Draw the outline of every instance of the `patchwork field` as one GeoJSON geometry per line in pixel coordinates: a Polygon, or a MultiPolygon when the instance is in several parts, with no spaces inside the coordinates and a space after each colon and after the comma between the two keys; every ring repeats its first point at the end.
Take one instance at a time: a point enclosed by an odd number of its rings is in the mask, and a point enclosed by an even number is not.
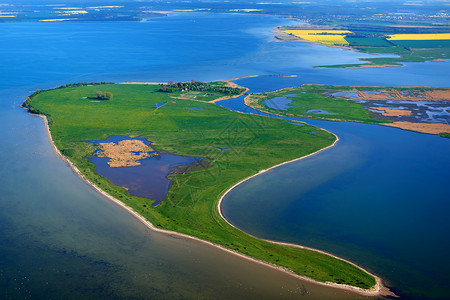
{"type": "MultiPolygon", "coordinates": [[[[399,29],[394,27],[386,26],[381,26],[354,28],[347,26],[352,30],[336,29],[330,29],[330,25],[321,30],[317,25],[314,30],[306,29],[301,29],[308,27],[301,25],[278,28],[278,38],[288,41],[297,41],[295,38],[311,42],[327,45],[338,46],[351,49],[359,52],[371,54],[393,54],[400,57],[375,57],[359,59],[362,63],[353,64],[315,66],[323,68],[365,68],[382,67],[401,66],[403,62],[414,62],[437,61],[450,58],[450,33],[440,32],[428,32],[433,30],[433,27],[426,29],[427,33],[396,33],[399,29]]],[[[345,25],[340,25],[339,28],[345,28],[345,25]]],[[[436,31],[444,29],[436,27],[436,31]]],[[[407,29],[402,28],[401,32],[403,32],[407,29]]],[[[410,31],[418,31],[412,28],[410,31]]]]}

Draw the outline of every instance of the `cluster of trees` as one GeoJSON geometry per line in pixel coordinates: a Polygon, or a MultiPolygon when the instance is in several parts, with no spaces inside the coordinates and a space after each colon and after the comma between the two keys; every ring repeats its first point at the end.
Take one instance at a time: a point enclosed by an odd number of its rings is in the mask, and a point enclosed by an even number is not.
{"type": "Polygon", "coordinates": [[[96,94],[97,95],[96,99],[101,100],[109,100],[113,98],[113,94],[111,92],[107,92],[97,91],[96,94]]]}
{"type": "Polygon", "coordinates": [[[219,93],[229,95],[238,95],[245,91],[241,88],[235,88],[227,86],[222,86],[215,84],[201,82],[193,80],[190,82],[181,82],[175,83],[174,81],[170,81],[166,84],[161,84],[161,89],[157,90],[160,92],[165,92],[170,93],[175,92],[192,91],[206,92],[219,93]]]}

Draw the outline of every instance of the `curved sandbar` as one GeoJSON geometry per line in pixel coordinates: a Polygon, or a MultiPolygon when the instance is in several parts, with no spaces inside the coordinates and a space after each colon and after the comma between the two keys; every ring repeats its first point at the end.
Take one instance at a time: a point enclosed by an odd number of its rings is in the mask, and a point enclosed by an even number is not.
{"type": "MultiPolygon", "coordinates": [[[[308,277],[298,275],[284,268],[275,267],[298,278],[320,284],[353,291],[363,295],[372,296],[380,295],[383,296],[397,296],[382,284],[381,278],[371,273],[354,263],[334,255],[328,252],[309,247],[304,246],[297,244],[284,242],[280,242],[261,238],[255,236],[253,237],[258,238],[271,243],[301,248],[325,254],[346,262],[358,268],[374,277],[376,280],[376,284],[374,288],[370,290],[360,288],[348,285],[344,285],[328,282],[326,283],[314,280],[308,277]]],[[[227,190],[225,192],[219,199],[217,205],[217,209],[221,217],[231,226],[242,231],[242,230],[234,225],[226,219],[222,212],[221,206],[225,196],[238,186],[243,183],[257,176],[267,172],[280,166],[301,160],[317,154],[335,146],[339,140],[338,136],[333,133],[328,131],[333,134],[336,138],[333,144],[308,155],[284,162],[264,170],[260,170],[258,173],[243,179],[235,184],[227,190]]],[[[274,266],[273,265],[257,260],[257,261],[270,266],[274,266]]],[[[246,232],[244,233],[254,236],[246,232]]],[[[327,131],[327,130],[320,128],[321,129],[327,131]]],[[[252,260],[256,259],[250,258],[252,260]]]]}
{"type": "MultiPolygon", "coordinates": [[[[378,282],[375,277],[359,268],[355,268],[355,265],[349,264],[343,260],[337,259],[333,256],[326,255],[319,251],[314,251],[306,250],[307,248],[295,246],[286,245],[286,247],[275,246],[276,245],[284,245],[279,243],[271,243],[274,247],[270,246],[270,242],[259,239],[243,233],[242,231],[238,230],[234,227],[228,225],[227,221],[222,219],[217,208],[217,204],[219,201],[220,196],[224,192],[214,192],[213,194],[215,199],[211,199],[207,207],[213,208],[211,211],[212,215],[204,216],[207,217],[213,217],[210,222],[214,220],[213,224],[219,225],[218,229],[218,233],[227,234],[221,238],[221,235],[217,236],[214,236],[215,232],[210,230],[205,233],[209,234],[213,234],[213,236],[206,236],[202,234],[198,234],[197,230],[193,230],[188,227],[184,228],[185,227],[173,226],[169,224],[171,220],[170,219],[167,227],[170,230],[158,228],[162,225],[157,223],[160,222],[163,224],[167,224],[159,217],[163,217],[171,212],[177,214],[176,210],[171,209],[172,205],[165,205],[165,210],[161,210],[152,212],[148,217],[144,217],[146,214],[145,210],[143,211],[144,215],[142,215],[137,211],[142,211],[140,207],[136,206],[134,202],[130,202],[133,207],[131,207],[122,201],[118,200],[119,198],[113,196],[109,193],[117,194],[121,199],[123,194],[118,193],[114,190],[110,189],[109,185],[103,186],[105,184],[101,181],[98,181],[95,176],[91,178],[100,184],[100,185],[93,182],[84,175],[82,173],[79,168],[75,166],[75,164],[70,161],[68,157],[64,155],[57,149],[49,128],[47,120],[46,123],[47,133],[51,142],[53,148],[58,155],[71,166],[74,171],[84,180],[92,186],[98,191],[121,206],[125,208],[134,215],[140,220],[144,223],[150,228],[159,231],[174,235],[182,236],[183,237],[190,238],[210,244],[225,250],[231,253],[233,253],[254,261],[282,270],[290,274],[299,278],[308,278],[309,281],[317,282],[316,280],[294,274],[294,272],[286,269],[288,267],[293,266],[293,270],[295,269],[297,274],[299,274],[298,264],[306,263],[307,264],[311,263],[311,268],[315,270],[317,263],[313,263],[319,259],[324,259],[328,256],[330,257],[330,263],[333,262],[333,266],[342,266],[345,273],[346,272],[350,272],[347,274],[352,274],[351,276],[354,276],[359,273],[361,277],[355,277],[360,279],[365,278],[371,278],[370,284],[365,284],[362,286],[366,286],[366,289],[358,288],[354,288],[341,284],[337,285],[322,282],[328,282],[328,280],[324,280],[323,277],[315,277],[321,279],[321,284],[335,286],[346,289],[357,291],[364,294],[376,295],[380,295],[381,293],[378,282]],[[273,261],[269,258],[266,259],[270,253],[277,255],[282,255],[278,258],[282,258],[284,262],[279,264],[286,267],[279,267],[272,264],[279,261],[277,259],[273,263],[268,263],[264,261],[273,261]],[[246,254],[238,253],[234,250],[241,251],[243,250],[238,250],[241,245],[249,247],[247,251],[242,251],[246,254]],[[239,247],[234,246],[230,247],[226,242],[234,241],[238,243],[239,247]],[[291,262],[292,258],[287,257],[285,258],[289,260],[285,260],[284,255],[294,255],[296,261],[291,262]],[[179,230],[185,232],[183,233],[174,232],[171,228],[173,228],[178,231],[179,230]],[[298,252],[294,248],[305,249],[298,252]],[[346,267],[345,264],[350,265],[353,267],[346,267]],[[147,219],[152,220],[153,224],[147,220],[147,219]],[[252,258],[247,255],[250,255],[257,258],[252,258]],[[198,237],[192,237],[192,235],[196,235],[198,237]],[[217,214],[217,220],[214,219],[217,214]],[[255,243],[254,245],[247,243],[255,243]],[[262,242],[257,243],[258,240],[262,242]],[[233,249],[227,249],[231,247],[233,249]],[[312,254],[316,252],[318,254],[312,254]],[[358,269],[360,271],[354,271],[358,269]],[[209,241],[204,241],[206,239],[209,241]],[[255,249],[257,251],[255,254],[255,249]],[[306,253],[309,251],[310,253],[306,253]],[[102,188],[99,187],[102,186],[102,188]]],[[[275,128],[279,129],[282,128],[287,129],[286,125],[282,122],[276,122],[271,119],[267,118],[268,120],[266,121],[268,128],[275,128]],[[276,127],[269,127],[274,126],[276,127]]],[[[208,106],[209,110],[215,111],[216,113],[220,113],[220,116],[224,117],[225,116],[230,116],[235,113],[226,112],[221,109],[217,109],[208,106]]],[[[79,95],[79,89],[75,89],[77,97],[72,100],[67,99],[66,101],[71,101],[72,105],[80,105],[77,103],[83,103],[78,100],[79,95]]],[[[55,126],[56,122],[60,122],[58,120],[61,116],[56,114],[56,110],[52,116],[52,126],[55,126]]],[[[270,165],[270,161],[277,162],[281,161],[279,159],[273,160],[275,156],[270,159],[263,164],[259,163],[257,165],[261,166],[265,166],[270,165]]],[[[318,268],[319,272],[332,272],[332,274],[335,272],[333,268],[328,268],[332,265],[324,269],[318,268]]],[[[225,187],[232,184],[232,178],[237,176],[233,174],[233,177],[229,178],[226,184],[222,184],[224,190],[229,188],[225,187]]],[[[279,132],[275,135],[269,131],[267,134],[267,137],[271,137],[279,140],[279,132]]],[[[184,101],[181,103],[173,104],[175,110],[178,106],[182,107],[186,105],[184,101]]],[[[80,90],[87,91],[85,90],[94,91],[95,87],[84,87],[80,90]]],[[[328,139],[331,134],[323,132],[321,134],[328,139]]],[[[265,142],[263,148],[254,148],[253,151],[258,150],[265,149],[267,144],[265,142]]],[[[104,105],[112,105],[112,108],[115,104],[112,102],[104,102],[104,105]]],[[[322,146],[314,148],[315,150],[324,148],[326,144],[321,144],[322,146]]],[[[119,97],[114,97],[114,101],[126,101],[120,99],[119,97]]],[[[81,161],[76,157],[74,158],[78,165],[81,161]]],[[[39,102],[43,105],[47,101],[52,99],[44,98],[46,99],[44,102],[39,102]]],[[[302,132],[302,130],[307,130],[309,129],[304,129],[310,126],[305,126],[298,132],[302,132]]],[[[58,144],[61,143],[61,137],[57,135],[58,140],[58,144]]],[[[55,102],[58,106],[60,102],[60,97],[56,98],[59,99],[55,102]]],[[[97,110],[95,110],[95,116],[96,116],[95,120],[98,120],[97,110]]],[[[109,88],[114,90],[119,91],[117,88],[113,88],[113,86],[109,86],[109,88]]],[[[58,95],[59,91],[55,91],[57,92],[52,92],[52,95],[58,95]]],[[[317,137],[309,137],[315,141],[317,141],[317,137]]],[[[242,157],[238,157],[234,159],[242,160],[242,157]]],[[[83,117],[86,118],[87,116],[83,111],[83,117]]],[[[250,117],[243,117],[246,121],[250,117]]],[[[189,115],[195,112],[189,111],[189,115]]],[[[273,148],[276,149],[284,149],[284,147],[280,148],[273,148]]],[[[40,107],[47,109],[44,105],[40,107]]],[[[291,155],[286,156],[292,158],[292,152],[291,155]]],[[[39,108],[39,104],[38,107],[34,106],[32,108],[39,108]]],[[[143,101],[148,101],[146,97],[143,101]]],[[[211,104],[201,104],[206,106],[211,104]]],[[[150,103],[149,108],[153,107],[150,103]]],[[[65,149],[62,143],[62,149],[65,149]]],[[[197,174],[206,174],[202,172],[197,174]]],[[[52,103],[51,100],[47,105],[52,103]]],[[[259,145],[260,144],[256,144],[252,147],[259,145]]],[[[130,99],[128,97],[122,99],[130,99]]],[[[292,133],[288,135],[292,137],[292,133]]],[[[86,175],[90,175],[89,171],[86,175]]],[[[326,143],[327,146],[331,143],[326,143]]],[[[347,278],[346,275],[344,275],[344,278],[347,278]]],[[[48,111],[46,112],[52,112],[52,110],[48,111]]],[[[259,121],[264,122],[263,119],[259,121]]],[[[85,168],[84,165],[80,167],[85,168]]],[[[223,188],[219,185],[220,189],[223,188]]],[[[134,102],[137,100],[133,100],[133,104],[134,102]]],[[[87,171],[83,169],[85,173],[87,171]]],[[[234,168],[229,170],[235,170],[234,168]]],[[[196,221],[193,218],[192,221],[196,221]]],[[[44,99],[40,98],[41,101],[44,99]]],[[[302,134],[298,137],[303,136],[302,134]]],[[[307,151],[301,151],[304,152],[309,152],[307,151]]],[[[88,122],[87,124],[92,124],[88,122]]],[[[284,162],[283,164],[288,162],[284,162]]],[[[245,176],[241,176],[241,178],[245,176]]],[[[204,219],[205,221],[208,219],[204,219]]],[[[275,144],[271,145],[274,146],[275,144]]],[[[41,111],[38,112],[41,113],[41,111]]],[[[110,114],[107,115],[110,116],[110,114]]],[[[299,269],[302,270],[302,268],[299,269]]],[[[355,278],[351,277],[349,278],[355,278]]]]}

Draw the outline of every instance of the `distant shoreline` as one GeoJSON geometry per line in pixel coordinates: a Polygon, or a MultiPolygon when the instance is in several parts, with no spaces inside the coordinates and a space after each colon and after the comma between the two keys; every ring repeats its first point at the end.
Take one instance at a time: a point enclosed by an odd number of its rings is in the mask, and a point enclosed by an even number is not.
{"type": "MultiPolygon", "coordinates": [[[[310,44],[315,45],[323,46],[351,51],[358,53],[363,53],[349,46],[337,45],[332,45],[315,42],[303,39],[299,37],[289,34],[283,32],[282,27],[277,27],[272,31],[275,33],[275,37],[281,41],[290,42],[301,42],[310,44]]],[[[400,67],[403,65],[387,64],[374,64],[362,63],[358,66],[346,66],[341,68],[348,69],[356,69],[375,68],[396,67],[400,67]]],[[[329,68],[331,67],[325,66],[316,66],[313,68],[329,68]]],[[[375,55],[373,54],[369,53],[369,55],[375,55]]]]}

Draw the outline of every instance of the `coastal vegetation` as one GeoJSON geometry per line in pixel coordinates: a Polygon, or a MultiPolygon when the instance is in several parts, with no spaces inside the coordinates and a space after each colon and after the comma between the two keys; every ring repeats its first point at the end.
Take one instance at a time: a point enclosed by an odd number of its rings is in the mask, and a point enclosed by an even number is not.
{"type": "MultiPolygon", "coordinates": [[[[202,102],[185,96],[192,92],[191,88],[174,89],[169,93],[161,92],[161,84],[109,84],[101,87],[114,94],[114,101],[91,101],[87,98],[99,88],[93,85],[74,86],[35,93],[23,105],[33,112],[47,116],[53,140],[56,146],[81,172],[91,182],[110,195],[121,201],[159,228],[193,236],[245,255],[289,270],[301,276],[305,276],[321,282],[329,282],[357,287],[367,290],[373,289],[376,283],[374,276],[345,261],[323,253],[300,247],[279,244],[259,239],[247,234],[232,226],[223,219],[218,209],[219,199],[236,183],[271,167],[315,152],[332,145],[337,140],[333,134],[310,125],[296,126],[281,120],[233,112],[208,102],[224,96],[230,96],[219,89],[204,96],[202,102]],[[208,165],[184,174],[168,174],[173,182],[166,197],[158,207],[153,207],[151,199],[132,196],[123,188],[115,185],[95,172],[95,165],[89,161],[97,149],[91,141],[103,140],[111,136],[121,136],[140,137],[152,142],[152,149],[180,155],[208,158],[208,165]]],[[[229,84],[222,82],[207,84],[210,88],[229,84]]]]}
{"type": "Polygon", "coordinates": [[[333,92],[337,93],[350,89],[335,86],[325,85],[304,85],[300,87],[283,89],[275,92],[259,94],[251,94],[246,99],[246,104],[251,106],[259,110],[266,111],[275,114],[291,117],[314,118],[336,120],[346,120],[373,123],[384,122],[370,117],[369,111],[365,109],[361,104],[344,99],[344,97],[332,97],[333,92]],[[276,103],[270,103],[270,100],[277,97],[283,97],[291,102],[285,108],[285,110],[281,110],[276,103]]]}
{"type": "Polygon", "coordinates": [[[300,87],[288,88],[269,93],[251,94],[245,98],[245,103],[250,106],[261,111],[288,117],[321,119],[330,120],[343,120],[386,125],[425,133],[436,134],[446,137],[450,132],[450,125],[441,119],[434,121],[430,121],[427,116],[435,109],[440,108],[445,111],[450,99],[450,88],[414,87],[413,88],[401,87],[357,87],[322,85],[304,85],[300,87]],[[429,107],[425,104],[414,104],[418,103],[426,103],[426,101],[434,104],[429,107]],[[406,107],[414,108],[414,113],[406,107]]]}
{"type": "Polygon", "coordinates": [[[190,82],[180,82],[176,83],[170,80],[167,84],[160,84],[161,88],[157,91],[172,93],[181,91],[182,92],[206,92],[211,93],[210,95],[220,94],[232,96],[233,95],[239,95],[245,92],[246,89],[243,88],[230,86],[230,84],[226,82],[220,82],[206,83],[198,81],[193,80],[190,82]]]}

